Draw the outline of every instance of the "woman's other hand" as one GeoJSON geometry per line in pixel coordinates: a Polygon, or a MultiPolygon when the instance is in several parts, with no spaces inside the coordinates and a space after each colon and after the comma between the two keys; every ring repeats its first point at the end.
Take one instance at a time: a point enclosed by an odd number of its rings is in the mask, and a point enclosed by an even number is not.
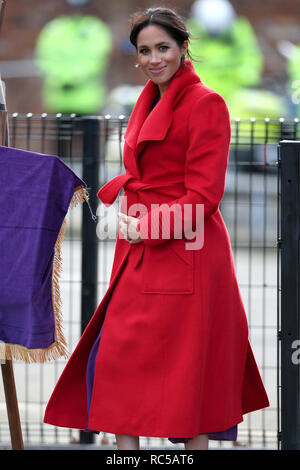
{"type": "Polygon", "coordinates": [[[120,230],[126,240],[131,244],[141,243],[142,239],[140,233],[137,226],[139,219],[119,212],[118,214],[119,216],[119,220],[120,230]]]}

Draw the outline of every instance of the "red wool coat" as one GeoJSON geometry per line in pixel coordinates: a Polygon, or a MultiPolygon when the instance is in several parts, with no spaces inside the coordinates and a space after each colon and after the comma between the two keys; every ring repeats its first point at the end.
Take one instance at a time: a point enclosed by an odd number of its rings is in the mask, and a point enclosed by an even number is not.
{"type": "Polygon", "coordinates": [[[270,405],[248,339],[247,320],[235,273],[229,235],[219,209],[224,190],[230,140],[230,120],[226,104],[221,96],[204,85],[196,74],[192,63],[186,58],[184,71],[178,70],[157,105],[148,113],[159,89],[150,79],[146,84],[131,115],[125,135],[124,162],[126,173],[111,180],[99,190],[98,197],[107,205],[112,204],[123,187],[121,211],[140,218],[140,229],[143,241],[133,246],[118,235],[109,287],[83,334],[58,381],[46,408],[44,422],[58,426],[84,429],[88,419],[88,429],[121,434],[158,437],[193,437],[201,433],[223,431],[241,422],[244,414],[270,405]],[[187,237],[177,238],[185,220],[193,230],[197,225],[196,207],[204,203],[204,245],[195,249],[186,249],[187,237]],[[99,333],[108,301],[109,305],[105,318],[95,368],[93,394],[88,416],[85,374],[90,350],[99,333]],[[169,238],[163,235],[162,226],[168,215],[168,210],[176,202],[176,210],[171,213],[172,224],[169,238]],[[140,213],[132,213],[133,203],[142,209],[140,213]],[[186,204],[193,210],[184,213],[186,204]],[[151,237],[150,225],[156,238],[151,237]]]}

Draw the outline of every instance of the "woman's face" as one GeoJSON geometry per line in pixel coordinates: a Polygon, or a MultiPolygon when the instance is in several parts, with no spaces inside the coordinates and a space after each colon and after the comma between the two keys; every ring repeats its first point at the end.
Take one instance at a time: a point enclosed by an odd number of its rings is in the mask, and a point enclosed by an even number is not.
{"type": "Polygon", "coordinates": [[[188,45],[188,41],[185,41],[183,47],[179,47],[174,39],[161,27],[154,25],[149,25],[141,30],[138,35],[137,42],[137,49],[138,63],[146,76],[159,86],[161,97],[166,89],[173,75],[178,69],[180,65],[181,57],[185,55],[188,45]]]}

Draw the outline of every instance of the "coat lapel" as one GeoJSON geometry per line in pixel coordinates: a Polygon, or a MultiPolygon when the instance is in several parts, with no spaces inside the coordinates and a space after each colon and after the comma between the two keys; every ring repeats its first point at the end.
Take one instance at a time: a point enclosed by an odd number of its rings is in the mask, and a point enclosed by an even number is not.
{"type": "Polygon", "coordinates": [[[196,73],[190,59],[185,59],[185,66],[183,74],[181,66],[176,72],[162,97],[149,115],[149,112],[152,104],[158,92],[158,87],[152,80],[148,80],[137,101],[129,119],[127,128],[124,135],[124,139],[134,152],[136,159],[148,141],[159,140],[164,139],[171,124],[173,116],[173,110],[182,95],[185,91],[185,87],[194,83],[201,82],[200,78],[196,73]]]}
{"type": "Polygon", "coordinates": [[[138,154],[137,144],[139,135],[142,127],[146,120],[152,104],[154,99],[158,92],[158,88],[153,82],[149,79],[137,100],[137,101],[130,116],[124,138],[129,147],[136,153],[136,159],[138,154]]]}

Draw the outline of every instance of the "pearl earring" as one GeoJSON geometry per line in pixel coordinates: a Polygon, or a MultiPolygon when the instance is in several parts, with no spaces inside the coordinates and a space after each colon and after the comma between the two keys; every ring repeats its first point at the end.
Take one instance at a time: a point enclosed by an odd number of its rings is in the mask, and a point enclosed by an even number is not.
{"type": "Polygon", "coordinates": [[[138,64],[135,64],[136,69],[137,68],[141,65],[137,63],[138,64]]]}

